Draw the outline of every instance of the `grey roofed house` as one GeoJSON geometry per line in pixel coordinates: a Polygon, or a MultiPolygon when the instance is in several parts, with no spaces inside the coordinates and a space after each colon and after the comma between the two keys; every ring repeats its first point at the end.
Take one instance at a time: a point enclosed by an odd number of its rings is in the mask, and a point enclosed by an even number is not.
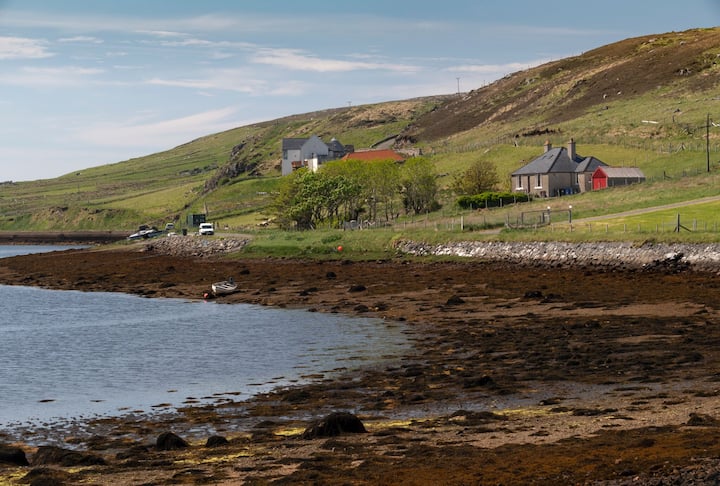
{"type": "Polygon", "coordinates": [[[594,157],[584,157],[576,153],[574,140],[570,139],[567,147],[553,148],[549,141],[545,143],[544,153],[511,174],[512,191],[523,192],[542,197],[551,197],[588,191],[592,189],[592,174],[599,167],[608,165],[594,157]]]}
{"type": "Polygon", "coordinates": [[[345,146],[336,139],[334,137],[329,144],[325,144],[318,136],[314,135],[308,138],[282,138],[282,153],[281,172],[283,176],[291,173],[298,168],[305,167],[315,172],[326,161],[338,159],[345,155],[347,152],[352,150],[352,146],[345,146]]]}
{"type": "Polygon", "coordinates": [[[328,144],[328,159],[333,160],[342,158],[348,151],[346,146],[344,145],[335,138],[332,138],[328,144]]]}
{"type": "Polygon", "coordinates": [[[282,138],[282,154],[281,171],[282,175],[286,175],[290,173],[294,170],[301,167],[309,167],[313,170],[317,170],[317,165],[326,160],[328,155],[328,147],[316,134],[308,138],[282,138]]]}

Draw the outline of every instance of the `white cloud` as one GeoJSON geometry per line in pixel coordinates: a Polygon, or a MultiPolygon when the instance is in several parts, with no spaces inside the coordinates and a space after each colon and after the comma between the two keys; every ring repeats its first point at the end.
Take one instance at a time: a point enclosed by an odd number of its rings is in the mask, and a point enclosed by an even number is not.
{"type": "Polygon", "coordinates": [[[0,37],[0,60],[17,59],[31,59],[46,58],[54,55],[47,50],[47,43],[43,40],[17,37],[0,37]]]}
{"type": "Polygon", "coordinates": [[[235,108],[224,108],[199,113],[179,118],[154,122],[143,123],[138,120],[133,120],[126,123],[107,123],[97,124],[77,130],[73,136],[77,141],[95,146],[115,147],[129,149],[135,147],[139,149],[158,150],[171,147],[176,145],[201,136],[226,130],[254,122],[237,120],[232,117],[238,112],[235,108]]]}
{"type": "Polygon", "coordinates": [[[105,72],[104,70],[95,68],[88,68],[69,66],[70,67],[48,68],[26,67],[11,73],[0,73],[0,84],[24,86],[74,86],[86,84],[91,77],[96,76],[105,72]]]}
{"type": "Polygon", "coordinates": [[[534,67],[548,62],[548,60],[536,60],[523,63],[513,62],[515,63],[499,64],[471,64],[452,66],[445,68],[444,71],[452,72],[495,75],[502,75],[534,67]]]}
{"type": "Polygon", "coordinates": [[[276,15],[245,15],[244,16],[213,14],[184,17],[146,18],[130,16],[93,14],[73,15],[27,10],[9,10],[3,13],[3,25],[8,27],[50,29],[72,32],[96,32],[100,31],[113,32],[137,33],[162,38],[182,37],[188,34],[184,32],[218,32],[222,31],[243,32],[286,32],[290,28],[296,29],[306,23],[309,30],[315,28],[313,22],[303,22],[293,17],[280,17],[276,15]]]}
{"type": "Polygon", "coordinates": [[[307,55],[296,49],[281,49],[261,48],[251,57],[251,61],[257,63],[271,65],[293,70],[321,72],[344,72],[360,70],[382,70],[402,72],[413,72],[420,69],[416,66],[399,64],[358,61],[349,61],[333,59],[328,59],[307,55]]]}
{"type": "Polygon", "coordinates": [[[75,37],[60,38],[57,42],[66,43],[83,43],[102,44],[104,41],[98,38],[89,36],[73,36],[75,37]]]}
{"type": "Polygon", "coordinates": [[[183,88],[201,90],[205,91],[212,90],[220,90],[251,94],[267,93],[266,82],[260,80],[246,79],[242,76],[238,76],[239,72],[229,70],[217,71],[212,77],[202,79],[198,78],[194,79],[170,79],[154,78],[147,80],[145,84],[160,86],[183,88]]]}
{"type": "Polygon", "coordinates": [[[136,33],[143,34],[163,38],[184,37],[187,35],[181,32],[161,31],[153,30],[149,31],[141,30],[136,33]]]}
{"type": "Polygon", "coordinates": [[[150,85],[170,87],[174,87],[194,89],[205,89],[218,88],[210,82],[211,81],[198,79],[194,80],[190,79],[171,79],[153,78],[146,81],[146,84],[150,85]]]}

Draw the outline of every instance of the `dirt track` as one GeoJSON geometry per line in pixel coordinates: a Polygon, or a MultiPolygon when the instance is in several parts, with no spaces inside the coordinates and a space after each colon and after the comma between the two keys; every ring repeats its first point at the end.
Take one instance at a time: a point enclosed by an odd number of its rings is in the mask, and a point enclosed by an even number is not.
{"type": "MultiPolygon", "coordinates": [[[[7,259],[0,270],[0,282],[56,288],[122,291],[148,296],[200,298],[212,282],[233,275],[242,290],[224,300],[382,317],[407,323],[414,350],[385,369],[367,369],[339,378],[259,397],[247,403],[183,410],[173,421],[142,422],[110,419],[90,426],[95,435],[84,438],[80,428],[68,439],[72,446],[102,456],[108,465],[78,469],[55,467],[50,471],[70,485],[85,479],[96,484],[263,484],[272,479],[282,484],[582,484],[604,479],[652,485],[651,477],[711,476],[720,450],[718,424],[720,348],[718,276],[705,273],[526,268],[502,263],[419,263],[397,260],[380,262],[188,259],[129,249],[108,251],[72,251],[7,259]],[[310,421],[338,409],[356,412],[370,433],[304,441],[298,436],[310,421]],[[173,430],[191,440],[191,448],[166,453],[147,446],[164,430],[173,430]],[[205,437],[189,431],[209,425],[225,434],[231,443],[217,448],[204,448],[205,437]]],[[[29,472],[32,468],[6,467],[5,475],[29,472]]]]}

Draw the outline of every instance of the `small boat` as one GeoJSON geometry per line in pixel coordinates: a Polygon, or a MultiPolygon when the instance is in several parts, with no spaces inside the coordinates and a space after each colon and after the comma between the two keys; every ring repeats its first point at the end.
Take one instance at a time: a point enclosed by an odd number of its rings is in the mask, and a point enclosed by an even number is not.
{"type": "Polygon", "coordinates": [[[214,295],[216,296],[230,294],[237,290],[237,285],[231,276],[228,280],[213,283],[211,287],[214,295]]]}

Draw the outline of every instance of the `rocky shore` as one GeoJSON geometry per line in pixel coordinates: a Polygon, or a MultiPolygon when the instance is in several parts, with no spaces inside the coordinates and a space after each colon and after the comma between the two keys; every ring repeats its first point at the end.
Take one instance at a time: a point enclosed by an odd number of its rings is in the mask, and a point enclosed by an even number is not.
{"type": "Polygon", "coordinates": [[[341,257],[324,261],[242,258],[243,238],[218,240],[204,251],[203,239],[188,236],[155,240],[132,245],[21,256],[0,260],[0,283],[62,289],[127,292],[150,297],[200,298],[212,282],[233,275],[240,291],[217,300],[229,304],[247,303],[377,317],[384,326],[402,324],[412,347],[382,367],[374,368],[348,360],[348,370],[316,377],[311,384],[281,389],[245,400],[187,407],[155,418],[131,415],[47,428],[47,444],[30,443],[0,430],[8,451],[0,447],[0,484],[41,484],[445,484],[708,484],[719,478],[720,436],[720,325],[720,282],[713,262],[715,245],[684,246],[601,244],[595,246],[552,244],[459,243],[445,249],[406,242],[398,246],[398,257],[382,261],[352,262],[341,257]],[[412,256],[438,251],[466,258],[427,262],[412,256]],[[348,429],[321,422],[339,411],[348,429]],[[22,453],[28,464],[9,461],[22,453]]]}
{"type": "Polygon", "coordinates": [[[238,237],[231,237],[215,239],[209,239],[195,235],[189,236],[171,235],[167,237],[154,239],[144,245],[144,251],[164,254],[172,256],[195,257],[206,257],[234,252],[242,249],[249,242],[248,238],[238,237]]]}
{"type": "Polygon", "coordinates": [[[559,241],[526,243],[520,242],[488,242],[470,241],[449,243],[434,245],[410,241],[404,241],[397,244],[396,248],[404,254],[419,256],[454,256],[493,261],[501,261],[528,266],[563,266],[579,268],[603,268],[646,269],[660,266],[691,267],[695,270],[712,272],[720,270],[720,244],[681,244],[613,242],[572,243],[559,241]]]}

